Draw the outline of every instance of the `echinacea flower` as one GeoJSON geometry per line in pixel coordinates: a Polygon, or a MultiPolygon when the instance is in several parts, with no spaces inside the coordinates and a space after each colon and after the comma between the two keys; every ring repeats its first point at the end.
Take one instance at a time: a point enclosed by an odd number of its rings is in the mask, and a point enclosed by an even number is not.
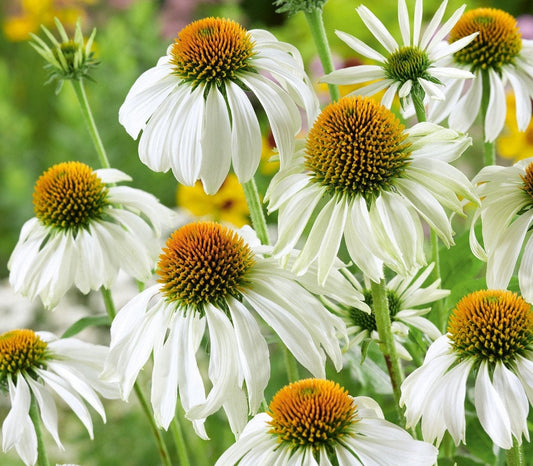
{"type": "Polygon", "coordinates": [[[484,167],[472,180],[477,186],[477,192],[481,199],[481,206],[477,214],[481,216],[484,251],[480,246],[475,236],[475,221],[470,233],[470,241],[473,253],[479,258],[487,261],[486,281],[489,288],[498,289],[505,289],[508,285],[522,250],[523,254],[521,258],[518,273],[519,284],[522,296],[529,302],[533,302],[533,242],[530,229],[533,219],[533,157],[518,162],[511,167],[491,166],[484,167]]]}
{"type": "Polygon", "coordinates": [[[158,238],[163,227],[173,219],[173,212],[160,204],[154,196],[138,189],[114,185],[131,179],[125,174],[115,169],[102,169],[94,171],[88,166],[79,162],[67,162],[52,166],[37,180],[33,196],[35,216],[23,225],[18,242],[8,262],[10,283],[16,291],[32,299],[39,295],[46,307],[53,308],[73,284],[83,293],[103,287],[110,288],[120,268],[138,280],[146,281],[150,278],[152,269],[159,250],[158,238]]]}
{"type": "Polygon", "coordinates": [[[467,390],[467,381],[471,373],[475,373],[474,403],[477,416],[483,428],[496,445],[504,449],[510,449],[513,445],[513,436],[520,445],[523,435],[529,441],[527,421],[529,404],[533,404],[533,312],[530,305],[521,297],[509,291],[495,290],[480,290],[464,297],[456,306],[450,318],[447,335],[442,336],[432,344],[428,351],[423,365],[408,376],[402,385],[401,405],[405,404],[407,425],[413,427],[422,419],[421,425],[423,437],[426,441],[439,443],[447,429],[457,445],[465,440],[465,397],[467,390]]]}
{"type": "Polygon", "coordinates": [[[383,275],[383,263],[404,277],[413,273],[426,262],[423,251],[423,232],[420,217],[424,219],[447,246],[453,244],[451,224],[443,207],[462,213],[460,196],[478,203],[469,179],[448,163],[459,157],[472,142],[468,137],[430,123],[420,123],[407,130],[390,111],[367,97],[351,97],[344,98],[326,107],[316,120],[307,137],[305,148],[296,151],[286,167],[274,176],[267,192],[269,211],[279,210],[279,237],[273,253],[282,257],[295,246],[314,213],[318,213],[294,267],[296,273],[303,273],[311,263],[317,261],[320,282],[326,279],[343,237],[351,259],[373,281],[379,281],[383,275]]]}
{"type": "Polygon", "coordinates": [[[217,223],[199,222],[186,225],[175,231],[168,240],[158,263],[159,283],[147,289],[133,299],[118,313],[111,326],[110,354],[105,367],[118,372],[122,396],[127,398],[138,374],[152,353],[154,361],[151,400],[156,422],[166,430],[174,416],[178,392],[187,417],[192,420],[197,434],[207,439],[204,423],[206,417],[223,407],[228,417],[232,431],[238,435],[246,423],[248,407],[252,413],[257,412],[270,376],[269,352],[265,338],[261,333],[257,317],[261,318],[272,328],[296,359],[315,376],[324,378],[326,354],[330,357],[336,369],[340,371],[342,360],[338,337],[346,336],[343,321],[330,313],[311,292],[331,293],[346,300],[358,296],[337,269],[323,289],[310,277],[302,277],[302,285],[292,273],[281,268],[278,261],[268,255],[269,249],[262,245],[248,226],[236,232],[217,223]],[[196,354],[204,337],[209,340],[209,362],[208,375],[213,387],[206,396],[196,354]],[[248,396],[247,403],[243,387],[244,380],[248,396]]]}
{"type": "MultiPolygon", "coordinates": [[[[440,337],[441,333],[435,325],[424,317],[431,309],[430,307],[422,308],[419,307],[441,299],[449,295],[450,291],[440,289],[440,279],[436,280],[427,286],[423,286],[434,267],[434,262],[421,272],[405,277],[397,275],[386,283],[386,287],[391,324],[391,328],[395,338],[395,344],[398,355],[407,360],[412,359],[409,353],[402,344],[408,335],[411,328],[415,328],[424,334],[429,339],[434,340],[440,337]]],[[[372,293],[369,287],[361,288],[355,283],[356,288],[364,295],[364,301],[369,307],[371,312],[355,307],[332,304],[328,305],[346,322],[350,345],[356,345],[369,340],[379,341],[373,305],[372,293]]]]}
{"type": "Polygon", "coordinates": [[[291,464],[295,466],[370,465],[392,466],[402,464],[430,466],[436,462],[438,450],[430,444],[415,440],[403,429],[385,420],[380,407],[371,397],[351,397],[346,390],[332,381],[320,379],[303,379],[284,387],[273,397],[267,412],[256,415],[247,425],[239,439],[218,460],[215,466],[233,466],[237,463],[242,466],[291,464]]]}
{"type": "Polygon", "coordinates": [[[107,347],[86,343],[74,338],[59,339],[50,333],[24,329],[10,331],[0,335],[0,390],[9,393],[11,408],[2,425],[2,448],[5,453],[13,447],[26,465],[33,465],[37,460],[38,453],[36,431],[29,414],[31,404],[35,403],[44,426],[59,447],[63,449],[58,433],[58,414],[53,394],[62,399],[72,410],[81,421],[93,439],[93,427],[91,417],[85,402],[92,406],[105,422],[105,413],[104,408],[96,392],[107,398],[118,398],[118,387],[114,384],[102,382],[98,377],[108,351],[107,347]]]}
{"type": "Polygon", "coordinates": [[[465,13],[450,32],[449,41],[452,45],[475,32],[480,32],[469,45],[455,52],[453,59],[457,67],[470,71],[475,75],[475,79],[470,82],[468,87],[464,81],[457,81],[450,83],[446,91],[446,101],[430,105],[429,118],[433,121],[438,122],[449,116],[448,120],[450,127],[459,131],[467,131],[474,122],[482,107],[482,99],[485,87],[489,90],[485,118],[483,123],[485,140],[491,142],[495,140],[503,128],[507,111],[505,92],[505,86],[509,83],[516,97],[516,117],[519,130],[524,131],[527,127],[532,116],[531,101],[533,94],[533,41],[522,39],[514,17],[501,10],[492,8],[476,8],[465,13]]]}
{"type": "Polygon", "coordinates": [[[385,107],[390,108],[396,95],[409,104],[412,100],[411,94],[416,93],[422,97],[426,94],[430,99],[444,100],[445,96],[441,80],[446,78],[461,81],[474,76],[471,72],[456,67],[442,66],[443,62],[454,53],[466,46],[475,37],[475,33],[461,39],[450,46],[446,45],[443,40],[458,20],[464,10],[464,4],[439,29],[448,1],[443,1],[421,37],[422,9],[422,0],[416,0],[413,29],[411,36],[410,21],[405,0],[398,0],[398,17],[403,44],[400,46],[380,20],[366,7],[361,5],[356,10],[366,26],[387,52],[384,55],[350,34],[340,31],[336,31],[337,36],[350,47],[360,54],[379,63],[378,65],[360,65],[337,70],[323,77],[322,81],[334,84],[354,84],[372,82],[352,93],[359,95],[369,96],[386,89],[381,102],[385,107]]]}
{"type": "Polygon", "coordinates": [[[171,170],[179,183],[192,186],[199,178],[206,192],[212,194],[218,190],[232,166],[241,183],[249,181],[257,169],[260,160],[262,143],[258,120],[246,92],[250,91],[256,96],[265,111],[277,145],[281,153],[292,151],[294,137],[300,129],[301,119],[298,107],[305,109],[309,126],[318,112],[318,102],[303,68],[301,57],[294,47],[278,40],[266,30],[247,31],[233,20],[211,17],[193,22],[184,28],[155,67],[142,74],[130,90],[119,112],[119,121],[134,139],[142,132],[139,147],[140,160],[155,172],[171,170]]]}

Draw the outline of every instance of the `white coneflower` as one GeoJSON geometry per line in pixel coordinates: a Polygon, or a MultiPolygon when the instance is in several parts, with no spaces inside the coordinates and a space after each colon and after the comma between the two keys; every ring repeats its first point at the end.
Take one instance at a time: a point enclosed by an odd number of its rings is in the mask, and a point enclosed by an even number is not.
{"type": "Polygon", "coordinates": [[[251,90],[265,110],[278,148],[282,154],[292,150],[294,137],[300,129],[301,121],[298,107],[305,108],[309,126],[318,112],[318,101],[305,73],[299,52],[291,45],[279,41],[266,30],[247,31],[233,20],[210,17],[193,22],[184,28],[155,67],[142,74],[131,88],[119,113],[119,121],[134,139],[143,131],[139,146],[141,161],[154,171],[172,171],[178,182],[191,186],[200,178],[207,193],[212,194],[216,192],[228,174],[231,164],[241,183],[250,180],[259,165],[262,144],[259,123],[246,92],[251,90]]]}
{"type": "Polygon", "coordinates": [[[533,400],[533,313],[530,306],[524,299],[512,292],[497,290],[482,290],[467,295],[458,303],[451,316],[447,334],[435,341],[429,349],[423,365],[408,376],[402,385],[401,404],[405,404],[407,424],[413,428],[422,418],[421,427],[425,441],[440,443],[447,429],[457,445],[466,440],[465,399],[468,377],[472,372],[476,373],[474,392],[474,403],[477,416],[483,428],[496,445],[504,449],[512,449],[514,436],[520,445],[523,435],[529,441],[527,421],[529,405],[533,400]]]}
{"type": "Polygon", "coordinates": [[[430,466],[436,462],[438,450],[430,444],[415,440],[403,429],[385,420],[378,404],[371,397],[351,397],[347,391],[332,381],[317,379],[305,379],[293,383],[281,389],[271,401],[268,412],[256,415],[248,424],[240,437],[217,461],[216,466],[232,466],[236,464],[243,466],[291,464],[295,466],[365,465],[378,465],[389,466],[401,464],[430,466]]]}
{"type": "Polygon", "coordinates": [[[55,165],[46,171],[38,180],[35,186],[33,200],[36,217],[29,220],[23,225],[18,242],[9,260],[10,282],[15,290],[32,299],[39,295],[46,307],[54,307],[69,288],[74,285],[83,293],[112,285],[120,269],[142,282],[148,280],[159,250],[158,238],[162,228],[170,223],[174,214],[150,194],[140,190],[114,184],[131,180],[127,175],[115,169],[102,169],[94,171],[85,164],[78,162],[67,162],[55,165]]]}
{"type": "Polygon", "coordinates": [[[507,111],[505,88],[509,83],[516,97],[516,114],[519,131],[526,131],[532,115],[531,102],[533,95],[533,41],[522,39],[515,18],[502,10],[491,8],[477,8],[465,13],[450,32],[449,40],[451,46],[474,33],[480,33],[469,45],[455,52],[453,59],[457,67],[470,71],[475,75],[475,79],[468,83],[461,81],[450,82],[446,92],[447,98],[441,103],[431,104],[429,115],[431,121],[440,121],[449,115],[449,126],[460,131],[467,131],[473,123],[480,112],[485,87],[489,92],[484,125],[485,140],[491,142],[497,138],[503,128],[507,111]]]}
{"type": "MultiPolygon", "coordinates": [[[[228,416],[233,433],[238,434],[246,424],[248,408],[253,413],[257,412],[270,376],[269,351],[257,321],[258,316],[273,329],[297,360],[315,376],[324,378],[326,353],[338,371],[343,366],[338,336],[345,336],[345,327],[341,319],[333,315],[290,272],[282,269],[276,259],[261,254],[264,248],[255,237],[248,240],[250,230],[246,229],[236,232],[217,223],[199,222],[186,225],[175,231],[169,239],[158,264],[159,284],[149,288],[130,301],[117,315],[112,324],[110,352],[106,367],[113,372],[118,370],[123,397],[127,398],[139,372],[153,352],[154,364],[152,376],[152,404],[156,421],[164,428],[168,427],[174,416],[178,390],[186,415],[192,420],[197,433],[206,439],[204,423],[206,417],[223,407],[228,416]],[[207,395],[195,355],[204,337],[209,339],[209,377],[213,386],[207,395]],[[244,393],[243,380],[248,394],[248,404],[244,393]]],[[[339,294],[339,289],[348,285],[338,270],[324,288],[310,282],[313,292],[317,288],[325,295],[329,287],[339,294]]]]}
{"type": "Polygon", "coordinates": [[[453,244],[451,223],[443,207],[462,213],[462,205],[459,196],[478,202],[470,182],[460,171],[450,165],[472,143],[468,137],[430,123],[421,123],[406,129],[390,111],[367,97],[346,97],[324,109],[309,132],[304,149],[298,150],[284,168],[274,176],[267,192],[269,211],[279,210],[279,237],[273,253],[281,256],[286,254],[295,246],[313,215],[317,215],[294,268],[299,273],[305,271],[311,263],[317,261],[320,280],[325,280],[334,261],[343,237],[351,259],[373,282],[382,279],[383,263],[405,277],[413,273],[426,262],[423,251],[423,232],[420,218],[424,219],[448,246],[453,244]]]}
{"type": "Polygon", "coordinates": [[[474,77],[471,72],[455,67],[443,66],[442,62],[473,40],[476,34],[472,34],[448,47],[442,42],[464,11],[465,5],[455,11],[447,22],[439,28],[448,2],[444,0],[421,37],[422,9],[422,0],[416,0],[413,29],[411,33],[409,16],[405,0],[398,0],[398,17],[403,44],[400,46],[380,20],[366,7],[361,5],[356,10],[366,26],[387,52],[383,55],[355,37],[344,32],[336,31],[337,36],[355,51],[368,58],[377,61],[380,65],[360,65],[335,71],[322,78],[324,82],[336,84],[348,84],[371,83],[353,92],[354,94],[370,96],[386,88],[381,103],[389,109],[396,95],[410,103],[412,93],[417,93],[422,96],[426,95],[431,99],[444,100],[445,97],[441,80],[446,79],[458,80],[462,83],[464,79],[474,77]]]}
{"type": "Polygon", "coordinates": [[[2,425],[2,447],[5,452],[14,448],[26,465],[33,465],[37,460],[38,453],[36,431],[29,414],[32,397],[38,407],[42,423],[60,448],[63,448],[58,433],[58,416],[53,393],[66,402],[88,430],[92,439],[93,429],[91,417],[85,402],[94,408],[105,422],[104,408],[96,392],[107,398],[118,398],[118,385],[103,382],[98,378],[108,351],[108,347],[86,343],[74,338],[57,339],[53,334],[24,329],[10,331],[0,335],[0,389],[9,393],[11,408],[2,425]]]}

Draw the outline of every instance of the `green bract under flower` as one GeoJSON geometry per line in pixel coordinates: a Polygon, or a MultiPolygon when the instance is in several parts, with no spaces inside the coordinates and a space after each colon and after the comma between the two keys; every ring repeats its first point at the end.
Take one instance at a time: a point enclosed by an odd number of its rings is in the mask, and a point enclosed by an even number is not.
{"type": "Polygon", "coordinates": [[[469,66],[474,70],[491,68],[500,72],[503,65],[512,64],[522,49],[522,39],[515,18],[502,10],[491,8],[479,8],[466,12],[457,23],[450,33],[449,42],[452,43],[471,34],[479,31],[479,35],[468,45],[454,54],[454,59],[457,63],[469,66]]]}
{"type": "Polygon", "coordinates": [[[91,51],[96,29],[93,30],[89,39],[85,42],[81,29],[80,21],[77,22],[74,38],[69,38],[60,21],[56,17],[55,22],[60,36],[61,42],[57,40],[51,32],[43,26],[41,26],[46,35],[51,43],[51,46],[34,34],[30,34],[33,40],[30,44],[47,62],[44,68],[48,71],[49,77],[49,81],[58,80],[58,86],[56,92],[60,90],[64,80],[79,80],[83,78],[90,78],[89,73],[99,62],[94,59],[94,55],[91,51]]]}
{"type": "Polygon", "coordinates": [[[278,13],[287,13],[291,15],[301,11],[308,13],[314,10],[321,10],[327,1],[328,0],[276,0],[273,2],[274,6],[280,7],[275,11],[278,13]]]}
{"type": "MultiPolygon", "coordinates": [[[[364,298],[365,303],[371,308],[371,313],[368,313],[356,308],[351,308],[349,312],[353,324],[369,332],[377,331],[375,315],[373,308],[373,302],[371,290],[363,290],[364,298]]],[[[389,313],[391,320],[401,309],[401,302],[400,298],[394,290],[387,290],[389,313]]]]}

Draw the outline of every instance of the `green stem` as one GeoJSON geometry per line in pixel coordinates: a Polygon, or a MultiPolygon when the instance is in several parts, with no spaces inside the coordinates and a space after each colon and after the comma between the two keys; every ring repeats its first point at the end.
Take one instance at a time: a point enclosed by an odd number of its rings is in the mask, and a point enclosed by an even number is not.
{"type": "Polygon", "coordinates": [[[250,214],[252,224],[257,234],[259,239],[263,245],[269,245],[269,240],[266,221],[256,184],[253,176],[250,180],[242,185],[250,214]]]}
{"type": "Polygon", "coordinates": [[[401,394],[400,387],[403,380],[403,375],[396,349],[392,331],[385,280],[383,279],[378,283],[371,281],[371,287],[373,308],[375,316],[376,324],[381,345],[380,346],[384,356],[391,381],[397,411],[399,419],[402,425],[405,426],[405,419],[399,403],[401,394]]]}
{"type": "Polygon", "coordinates": [[[288,378],[289,382],[290,383],[294,382],[300,379],[297,363],[294,357],[285,345],[283,345],[284,353],[285,364],[288,378]]]}
{"type": "MultiPolygon", "coordinates": [[[[431,276],[432,281],[441,280],[440,262],[439,247],[439,242],[438,237],[434,230],[431,230],[430,235],[431,241],[432,259],[435,265],[433,270],[431,276]]],[[[443,333],[446,325],[447,317],[444,311],[444,298],[438,300],[433,303],[432,309],[436,316],[437,327],[443,333]]]]}
{"type": "Polygon", "coordinates": [[[485,122],[487,114],[490,96],[490,85],[489,76],[487,71],[483,71],[481,75],[482,83],[481,120],[481,122],[483,129],[483,136],[484,162],[484,166],[495,165],[496,163],[496,159],[495,146],[494,142],[487,142],[486,139],[487,136],[485,126],[485,122]]]}
{"type": "MultiPolygon", "coordinates": [[[[154,436],[162,463],[165,466],[170,466],[172,465],[166,444],[161,432],[156,423],[147,400],[138,382],[136,381],[133,387],[141,407],[147,418],[154,436]]],[[[111,322],[116,315],[116,309],[112,298],[111,291],[103,287],[101,289],[107,313],[111,322]]]]}
{"type": "Polygon", "coordinates": [[[508,466],[522,466],[526,464],[524,458],[523,452],[521,447],[517,442],[516,438],[513,438],[513,447],[506,451],[506,458],[508,466]]]}
{"type": "Polygon", "coordinates": [[[178,414],[176,414],[171,424],[171,429],[174,439],[175,445],[177,450],[179,461],[180,466],[190,466],[190,462],[188,457],[185,439],[183,433],[178,414]]]}
{"type": "Polygon", "coordinates": [[[32,395],[29,414],[35,429],[37,440],[37,448],[38,452],[37,465],[40,466],[49,466],[49,463],[45,446],[42,436],[41,421],[36,401],[32,395]]]}
{"type": "Polygon", "coordinates": [[[102,168],[111,168],[108,158],[93,117],[85,91],[82,79],[81,78],[77,80],[71,80],[72,85],[75,92],[83,115],[88,129],[98,155],[102,168]]]}
{"type": "Polygon", "coordinates": [[[413,87],[411,94],[418,122],[426,122],[426,116],[425,109],[423,101],[425,96],[425,93],[421,86],[416,83],[413,87]]]}
{"type": "MultiPolygon", "coordinates": [[[[306,19],[312,35],[325,75],[334,71],[334,67],[329,45],[323,20],[322,8],[316,8],[308,12],[305,12],[306,19]]],[[[338,87],[333,84],[328,84],[328,87],[332,102],[340,100],[340,95],[338,87]]]]}

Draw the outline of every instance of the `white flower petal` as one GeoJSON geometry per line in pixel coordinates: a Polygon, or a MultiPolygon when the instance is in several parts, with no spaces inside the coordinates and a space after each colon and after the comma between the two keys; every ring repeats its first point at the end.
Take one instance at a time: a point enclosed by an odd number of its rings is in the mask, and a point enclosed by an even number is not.
{"type": "Polygon", "coordinates": [[[369,30],[386,49],[391,54],[399,48],[398,44],[383,24],[368,8],[362,5],[355,9],[369,30]]]}

